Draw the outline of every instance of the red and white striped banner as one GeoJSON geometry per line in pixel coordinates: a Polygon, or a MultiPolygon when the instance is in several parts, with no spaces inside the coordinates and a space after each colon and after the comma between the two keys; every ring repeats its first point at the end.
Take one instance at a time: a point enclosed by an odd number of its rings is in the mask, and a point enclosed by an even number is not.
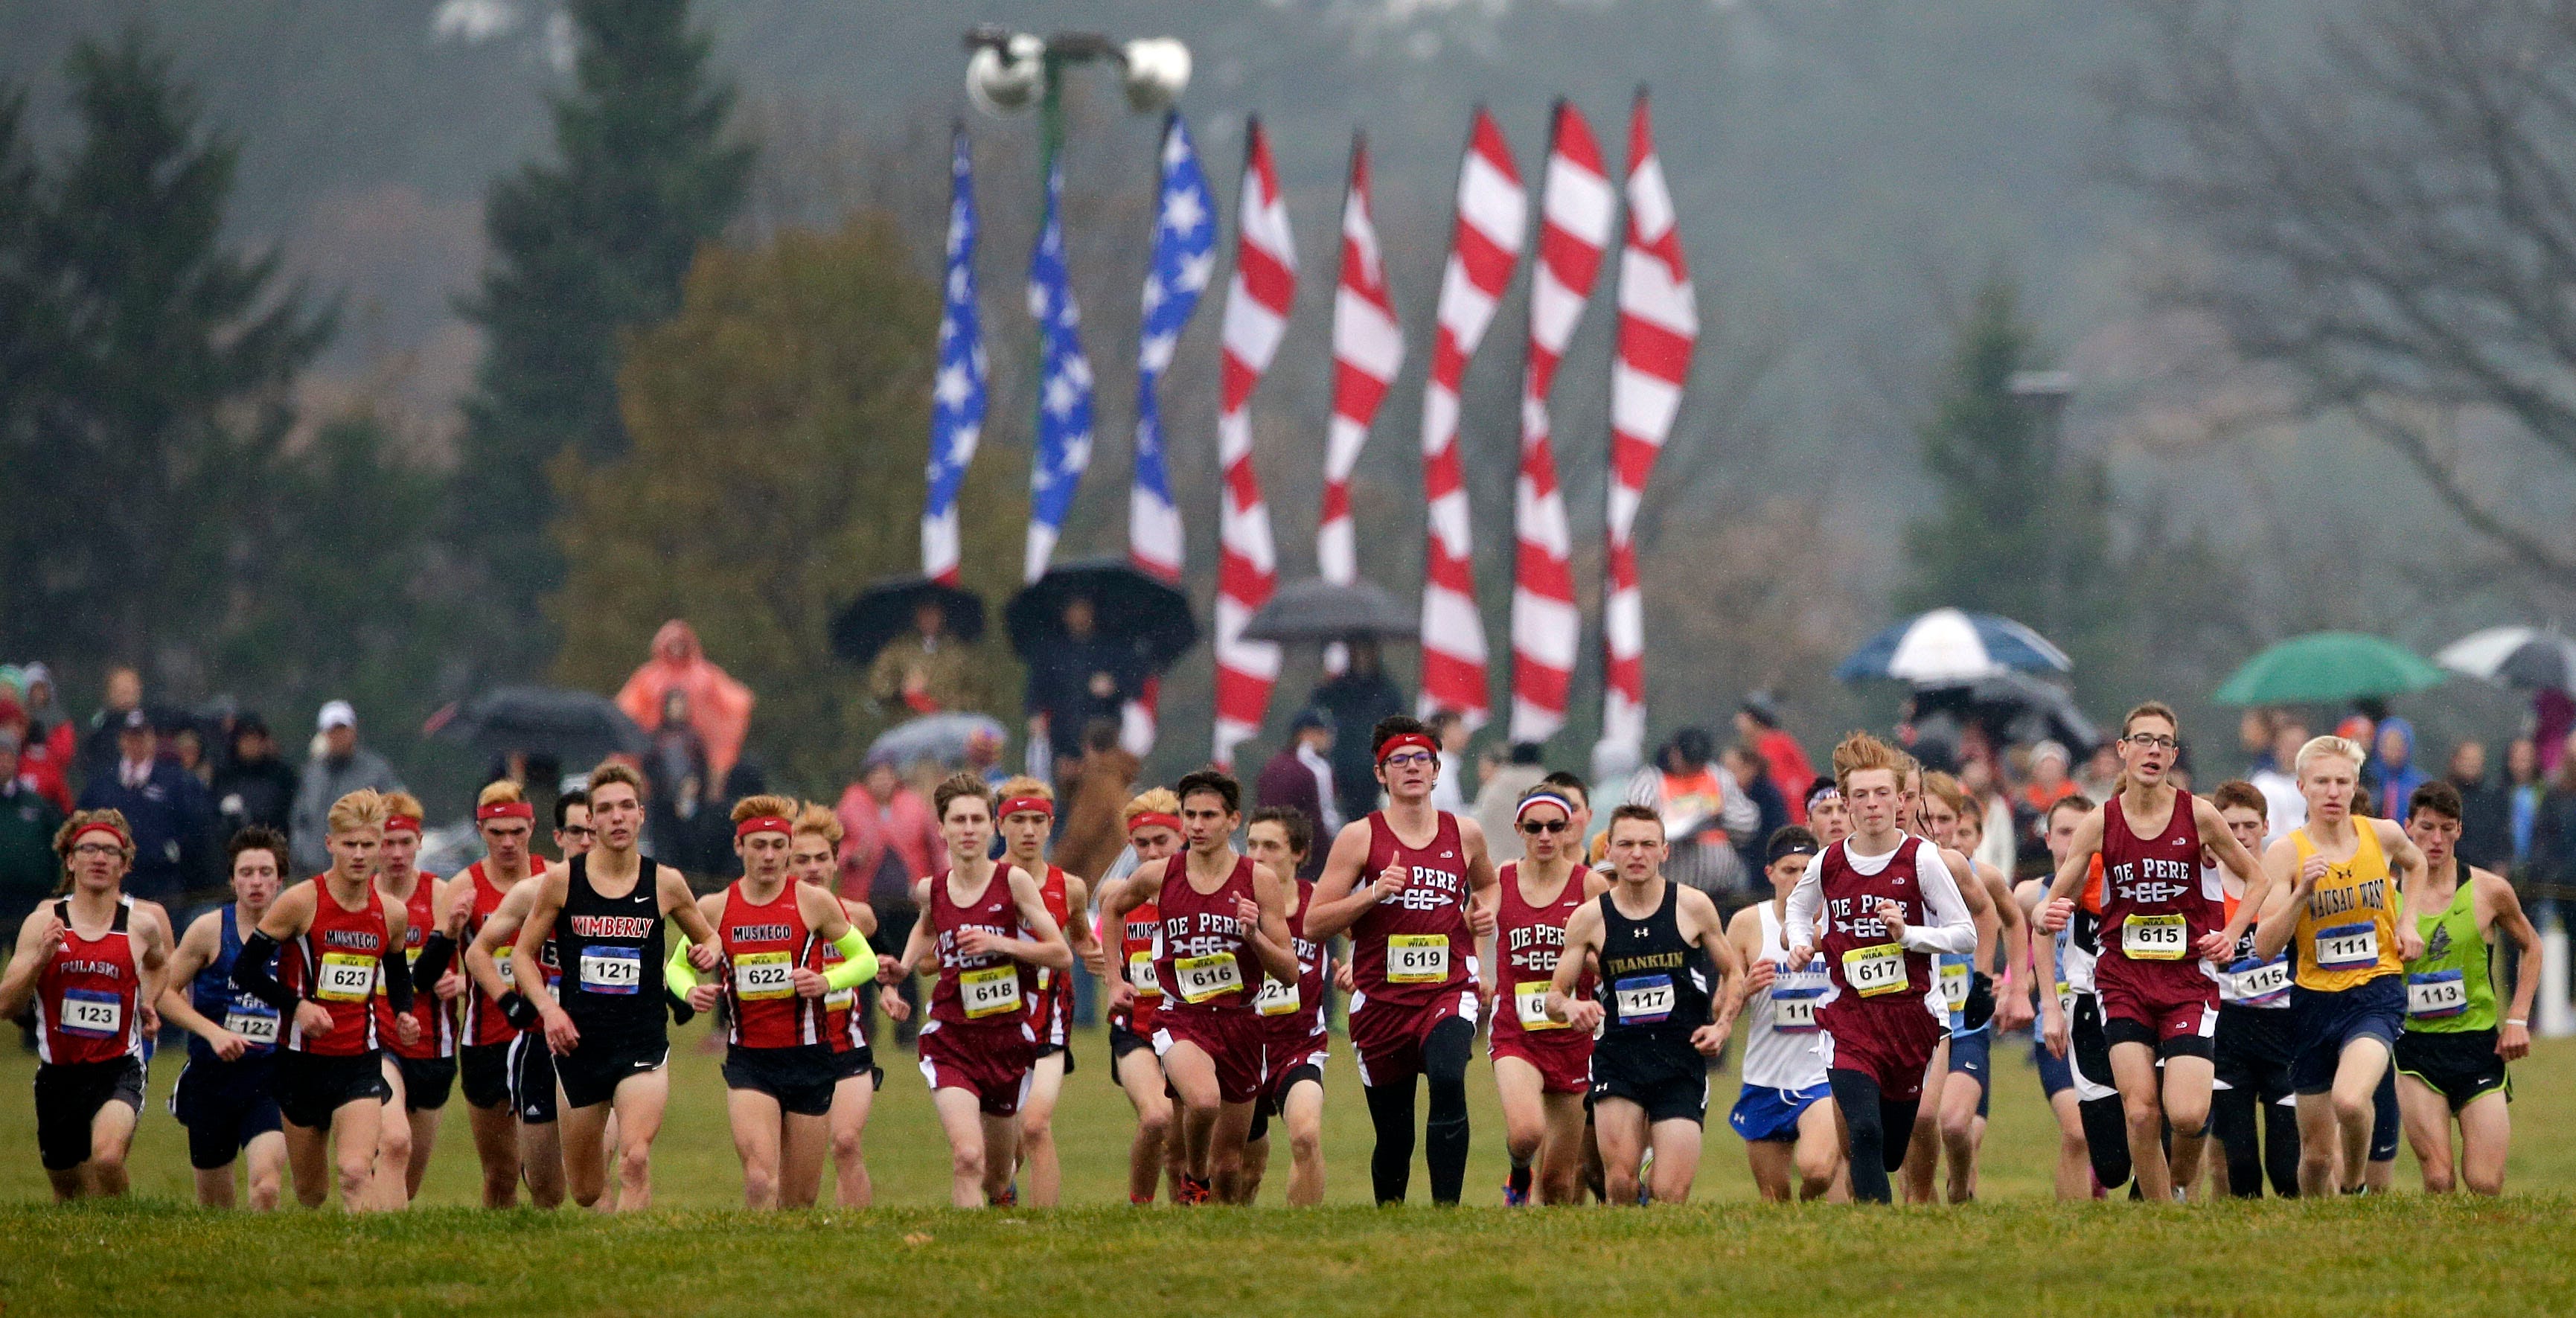
{"type": "Polygon", "coordinates": [[[1612,448],[1607,520],[1607,575],[1604,614],[1606,660],[1602,739],[1641,753],[1646,733],[1643,606],[1633,543],[1634,520],[1651,470],[1671,430],[1699,332],[1694,292],[1676,230],[1674,206],[1654,147],[1646,92],[1640,89],[1632,113],[1627,184],[1628,217],[1618,285],[1619,328],[1612,382],[1612,448]]]}
{"type": "Polygon", "coordinates": [[[1515,505],[1516,565],[1512,612],[1513,692],[1510,737],[1513,742],[1545,742],[1563,725],[1582,630],[1571,577],[1569,526],[1553,453],[1548,399],[1560,359],[1583,314],[1611,236],[1618,207],[1598,146],[1585,120],[1569,101],[1557,102],[1542,183],[1540,234],[1529,302],[1529,342],[1520,407],[1522,435],[1515,505]]]}
{"type": "Polygon", "coordinates": [[[1357,580],[1355,537],[1349,499],[1351,475],[1391,382],[1400,370],[1405,351],[1387,287],[1383,257],[1374,227],[1365,138],[1355,133],[1342,222],[1339,277],[1332,330],[1334,389],[1317,545],[1318,572],[1327,581],[1349,585],[1357,580]]]}
{"type": "Polygon", "coordinates": [[[1235,745],[1259,732],[1281,661],[1277,644],[1243,639],[1242,630],[1276,590],[1276,558],[1271,526],[1253,462],[1248,398],[1279,347],[1294,298],[1296,263],[1287,215],[1266,139],[1256,118],[1247,122],[1247,160],[1240,193],[1236,253],[1221,325],[1222,360],[1218,445],[1223,484],[1218,588],[1215,604],[1216,702],[1213,751],[1216,764],[1229,765],[1235,745]]]}
{"type": "Polygon", "coordinates": [[[1527,203],[1506,141],[1489,112],[1479,107],[1461,170],[1454,237],[1437,304],[1435,346],[1423,407],[1422,440],[1428,519],[1422,627],[1422,710],[1454,709],[1472,726],[1481,726],[1489,714],[1485,638],[1474,592],[1470,511],[1458,449],[1461,381],[1468,361],[1489,326],[1515,266],[1526,229],[1527,203]]]}

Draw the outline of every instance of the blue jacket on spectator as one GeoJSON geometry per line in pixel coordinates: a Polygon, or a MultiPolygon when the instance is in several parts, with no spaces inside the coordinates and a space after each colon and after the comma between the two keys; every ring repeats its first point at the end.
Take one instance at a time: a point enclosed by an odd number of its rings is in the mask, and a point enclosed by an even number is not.
{"type": "Polygon", "coordinates": [[[213,817],[212,801],[204,785],[169,759],[154,759],[141,785],[129,787],[124,780],[121,762],[112,762],[86,784],[77,802],[81,809],[114,809],[123,813],[134,834],[137,853],[124,887],[131,896],[165,902],[199,883],[207,872],[213,817]]]}

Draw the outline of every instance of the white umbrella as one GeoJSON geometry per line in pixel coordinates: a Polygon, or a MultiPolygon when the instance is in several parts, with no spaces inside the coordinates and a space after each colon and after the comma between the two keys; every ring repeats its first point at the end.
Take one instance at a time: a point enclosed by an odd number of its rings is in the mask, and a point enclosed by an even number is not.
{"type": "Polygon", "coordinates": [[[2553,630],[2522,626],[2504,626],[2480,630],[2451,643],[2436,654],[2435,661],[2441,667],[2485,680],[2531,689],[2576,687],[2576,642],[2553,630]]]}

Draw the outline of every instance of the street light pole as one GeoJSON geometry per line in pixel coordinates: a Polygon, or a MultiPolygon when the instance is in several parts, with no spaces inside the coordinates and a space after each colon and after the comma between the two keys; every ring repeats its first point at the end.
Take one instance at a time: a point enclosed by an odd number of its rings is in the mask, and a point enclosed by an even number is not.
{"type": "MultiPolygon", "coordinates": [[[[2063,437],[2063,415],[2077,384],[2077,377],[2069,371],[2019,371],[2007,378],[2006,392],[2029,411],[2034,426],[2046,447],[2045,487],[2038,492],[2052,545],[2062,541],[2057,484],[2063,437]]],[[[2065,572],[2061,563],[2050,570],[2045,583],[2045,616],[2041,621],[2042,634],[2062,643],[2066,634],[2065,572]]]]}

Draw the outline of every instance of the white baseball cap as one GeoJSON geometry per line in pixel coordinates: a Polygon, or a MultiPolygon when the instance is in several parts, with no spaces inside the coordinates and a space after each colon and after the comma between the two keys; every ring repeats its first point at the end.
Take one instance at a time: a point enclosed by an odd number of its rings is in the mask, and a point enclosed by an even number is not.
{"type": "Polygon", "coordinates": [[[318,718],[318,729],[325,732],[338,727],[355,728],[357,720],[353,706],[348,701],[335,699],[322,706],[318,718]]]}

